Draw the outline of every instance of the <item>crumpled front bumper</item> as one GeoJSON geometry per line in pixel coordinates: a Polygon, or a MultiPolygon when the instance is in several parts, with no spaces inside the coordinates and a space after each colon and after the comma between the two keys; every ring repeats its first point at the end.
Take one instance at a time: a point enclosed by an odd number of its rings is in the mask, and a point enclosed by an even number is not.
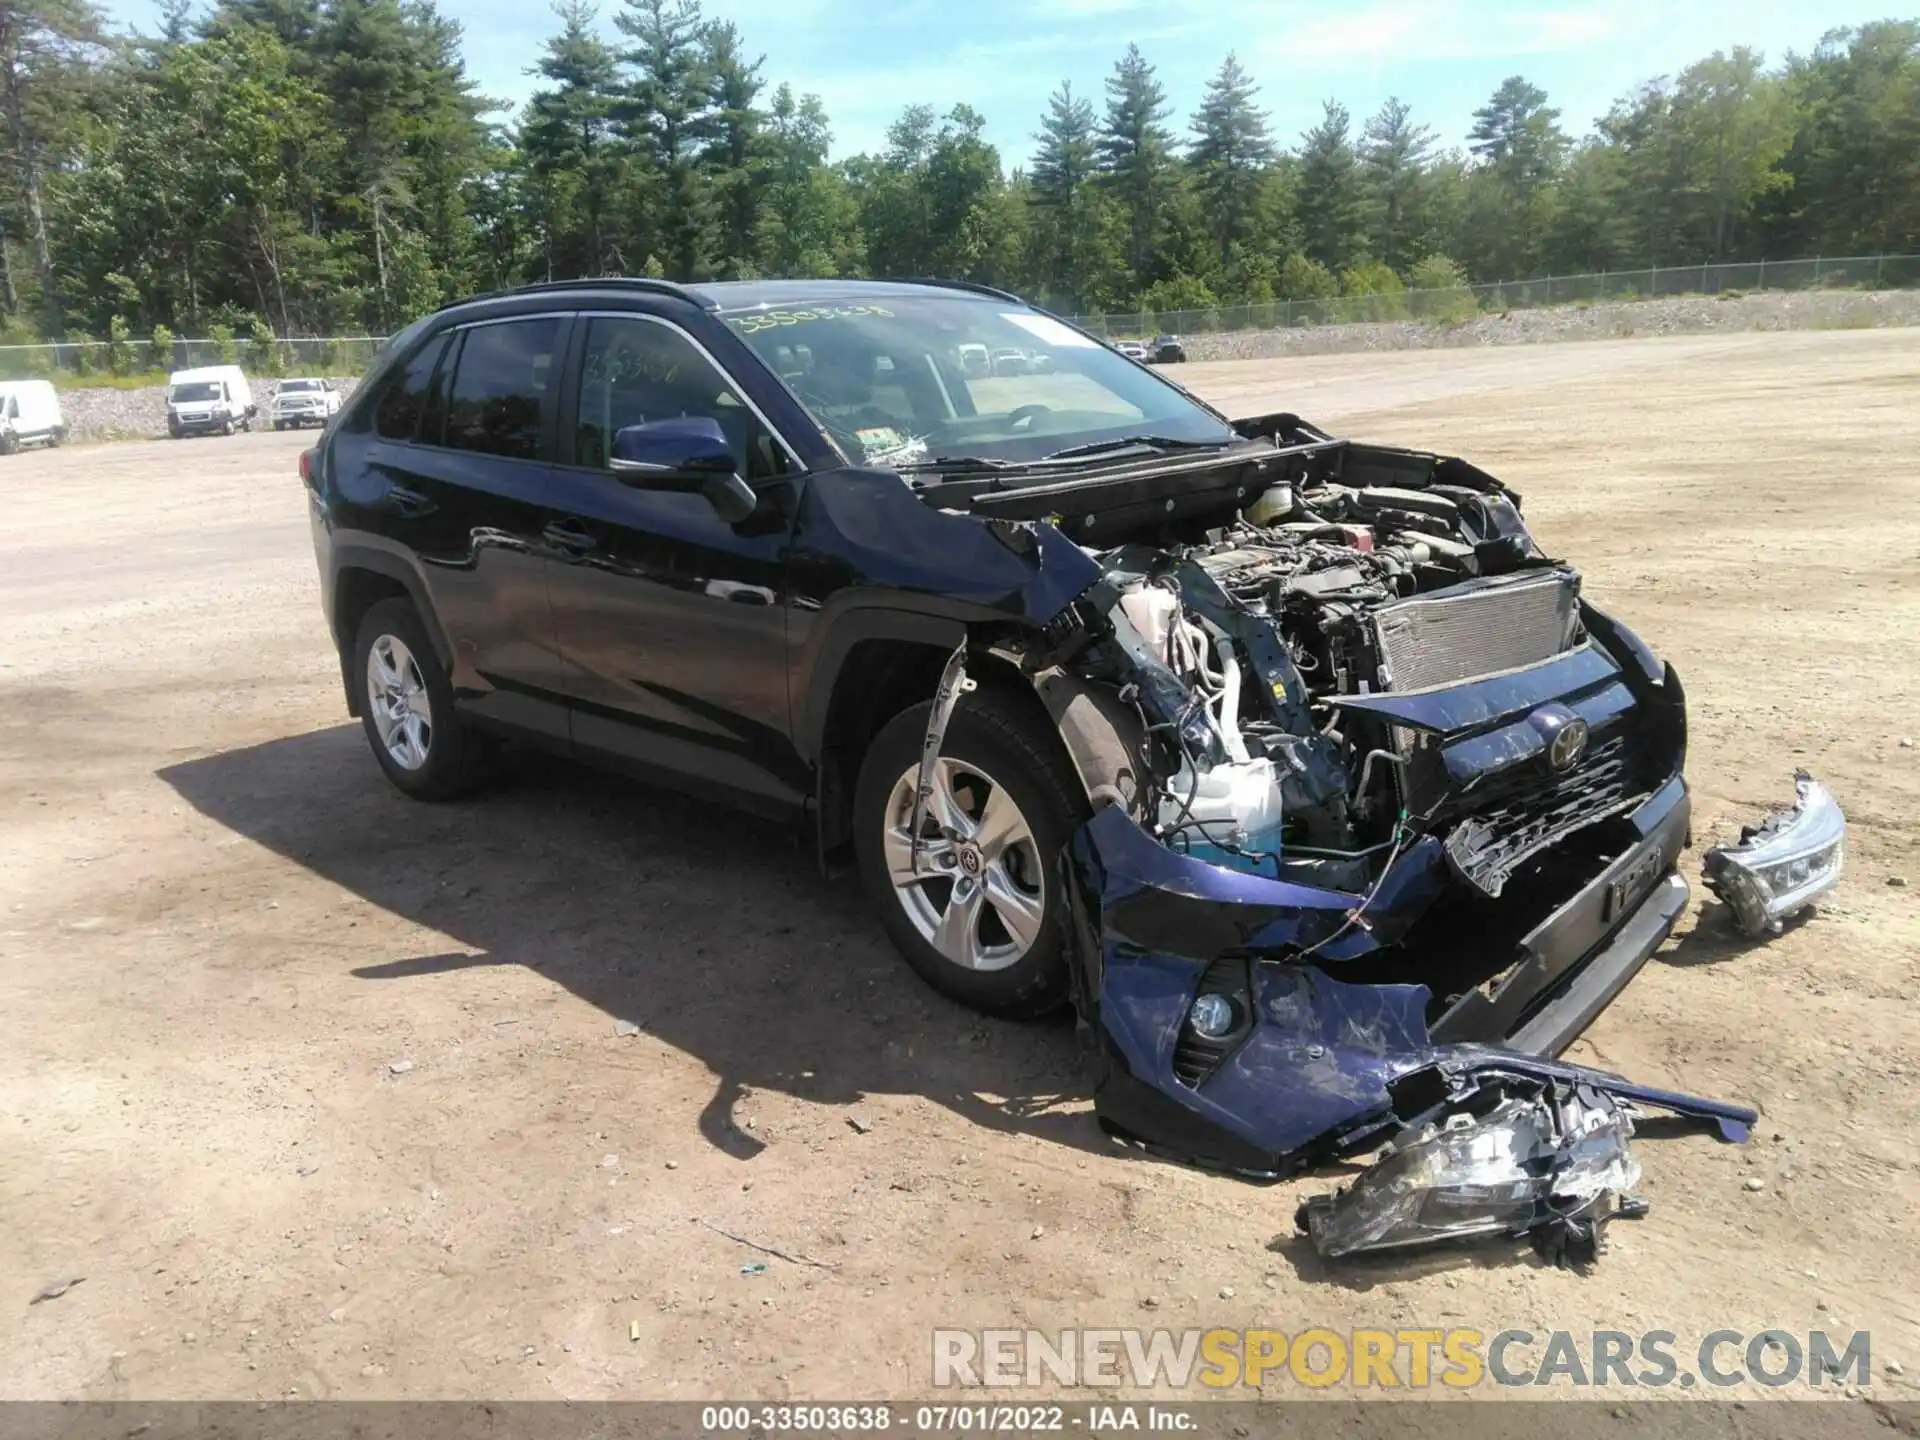
{"type": "Polygon", "coordinates": [[[1169,851],[1116,807],[1103,808],[1076,834],[1068,867],[1078,1004],[1101,1052],[1095,1111],[1109,1133],[1177,1158],[1249,1176],[1278,1177],[1371,1145],[1396,1128],[1394,1093],[1423,1071],[1453,1076],[1501,1073],[1586,1084],[1613,1095],[1717,1123],[1727,1138],[1740,1138],[1755,1114],[1741,1107],[1646,1089],[1614,1076],[1552,1060],[1619,992],[1669,934],[1688,897],[1674,864],[1686,841],[1690,810],[1684,781],[1676,775],[1626,817],[1638,837],[1523,939],[1518,960],[1491,991],[1474,989],[1429,1023],[1430,992],[1425,985],[1354,983],[1335,978],[1340,965],[1401,939],[1447,882],[1441,842],[1428,836],[1407,849],[1382,879],[1362,926],[1347,922],[1364,897],[1225,870],[1169,851]],[[1185,1021],[1201,989],[1229,997],[1238,1026],[1221,1044],[1197,1044],[1185,1021]]]}

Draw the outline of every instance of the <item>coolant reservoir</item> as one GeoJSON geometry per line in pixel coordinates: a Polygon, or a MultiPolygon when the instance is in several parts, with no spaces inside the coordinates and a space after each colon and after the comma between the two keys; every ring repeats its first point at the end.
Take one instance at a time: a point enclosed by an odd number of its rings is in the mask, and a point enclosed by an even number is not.
{"type": "Polygon", "coordinates": [[[1180,606],[1179,598],[1172,591],[1157,585],[1145,585],[1121,595],[1120,606],[1129,621],[1140,634],[1154,655],[1164,663],[1168,660],[1170,635],[1179,618],[1180,606]]]}
{"type": "Polygon", "coordinates": [[[1257,854],[1279,851],[1283,810],[1282,797],[1271,759],[1260,759],[1216,765],[1196,775],[1185,765],[1173,776],[1160,803],[1159,820],[1176,852],[1235,868],[1248,868],[1249,864],[1226,847],[1257,854]]]}
{"type": "Polygon", "coordinates": [[[1292,512],[1294,501],[1294,494],[1291,486],[1284,481],[1273,485],[1252,501],[1243,511],[1244,518],[1255,525],[1265,526],[1292,512]]]}

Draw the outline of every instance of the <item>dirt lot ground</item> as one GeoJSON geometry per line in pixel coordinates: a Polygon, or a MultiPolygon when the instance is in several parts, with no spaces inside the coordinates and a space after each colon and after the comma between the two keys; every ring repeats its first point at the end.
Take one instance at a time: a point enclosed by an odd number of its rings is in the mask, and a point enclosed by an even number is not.
{"type": "Polygon", "coordinates": [[[932,1326],[1438,1326],[1873,1331],[1877,1395],[1909,1399],[1920,1364],[1917,953],[1920,883],[1920,714],[1920,330],[1722,337],[1189,366],[1180,378],[1235,413],[1288,407],[1344,432],[1465,452],[1522,490],[1539,537],[1679,667],[1692,698],[1699,843],[1788,798],[1795,764],[1829,780],[1852,819],[1847,882],[1822,915],[1759,947],[1697,912],[1574,1053],[1644,1080],[1753,1102],[1766,1118],[1747,1149],[1689,1136],[1640,1144],[1652,1210],[1585,1279],[1494,1249],[1329,1270],[1289,1236],[1295,1204],[1330,1180],[1254,1188],[1110,1150],[1091,1121],[1071,1027],[985,1023],[930,995],[890,953],[848,879],[823,884],[806,849],[778,828],[543,761],[476,803],[423,808],[389,790],[345,716],[312,570],[295,435],[78,449],[0,461],[0,1017],[0,1397],[843,1397],[927,1394],[932,1326]],[[47,1282],[78,1277],[62,1298],[28,1304],[47,1282]]]}

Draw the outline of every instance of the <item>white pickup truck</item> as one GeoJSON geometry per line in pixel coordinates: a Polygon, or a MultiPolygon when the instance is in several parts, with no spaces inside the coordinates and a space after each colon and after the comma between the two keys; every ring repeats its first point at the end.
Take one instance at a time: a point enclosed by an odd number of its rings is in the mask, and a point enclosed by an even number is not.
{"type": "Polygon", "coordinates": [[[321,378],[292,378],[279,381],[269,408],[269,418],[273,429],[301,428],[308,425],[323,426],[340,408],[342,397],[331,381],[321,378]]]}

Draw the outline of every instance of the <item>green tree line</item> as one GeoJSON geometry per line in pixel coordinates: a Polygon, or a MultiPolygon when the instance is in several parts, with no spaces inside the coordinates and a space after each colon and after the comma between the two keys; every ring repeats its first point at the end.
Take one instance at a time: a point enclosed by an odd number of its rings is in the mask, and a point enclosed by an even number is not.
{"type": "Polygon", "coordinates": [[[804,275],[946,276],[1010,287],[1059,310],[1170,309],[1713,261],[1920,251],[1920,22],[1892,20],[1840,31],[1773,66],[1745,47],[1717,53],[1622,97],[1578,138],[1545,92],[1519,75],[1504,81],[1477,112],[1463,148],[1448,148],[1398,99],[1360,120],[1335,100],[1291,146],[1274,133],[1252,75],[1229,53],[1190,115],[1177,116],[1147,55],[1129,45],[1095,96],[1060,85],[1037,118],[1030,164],[1010,169],[969,104],[906,106],[876,152],[830,160],[831,123],[818,97],[771,78],[736,26],[691,0],[616,0],[606,29],[591,0],[563,0],[535,66],[536,93],[506,124],[463,70],[460,29],[429,0],[222,0],[207,12],[170,0],[159,35],[110,39],[91,0],[0,0],[0,306],[10,338],[239,332],[252,338],[388,330],[458,296],[545,279],[623,272],[687,279],[804,275]]]}

